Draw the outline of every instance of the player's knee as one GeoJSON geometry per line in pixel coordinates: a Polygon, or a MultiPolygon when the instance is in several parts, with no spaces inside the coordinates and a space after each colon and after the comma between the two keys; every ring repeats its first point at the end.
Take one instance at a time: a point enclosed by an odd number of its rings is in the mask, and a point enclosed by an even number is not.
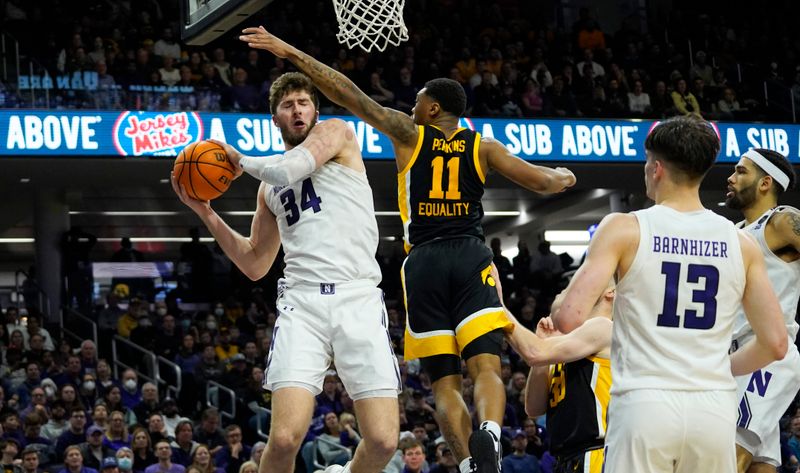
{"type": "Polygon", "coordinates": [[[373,456],[380,459],[385,459],[388,461],[397,450],[398,438],[398,433],[386,429],[369,436],[367,436],[362,440],[366,442],[369,449],[373,456]]]}
{"type": "Polygon", "coordinates": [[[267,447],[270,452],[277,455],[294,455],[304,438],[304,433],[287,428],[283,428],[275,426],[271,430],[267,447]]]}

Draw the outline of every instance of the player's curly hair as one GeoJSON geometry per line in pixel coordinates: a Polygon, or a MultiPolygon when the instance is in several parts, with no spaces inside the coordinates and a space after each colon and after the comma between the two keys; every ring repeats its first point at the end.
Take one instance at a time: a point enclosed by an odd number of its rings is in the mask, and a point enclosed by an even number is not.
{"type": "Polygon", "coordinates": [[[297,91],[304,91],[309,94],[316,109],[319,110],[319,100],[316,88],[310,78],[302,73],[294,72],[290,72],[281,75],[274,81],[270,88],[269,98],[270,110],[272,114],[275,114],[278,106],[282,99],[289,93],[297,91]]]}
{"type": "Polygon", "coordinates": [[[461,84],[454,80],[446,78],[436,78],[425,83],[425,94],[437,102],[438,102],[442,110],[455,116],[460,117],[464,114],[466,107],[466,94],[461,84]]]}
{"type": "MultiPolygon", "coordinates": [[[[755,148],[752,150],[757,152],[789,177],[789,182],[787,189],[783,189],[776,181],[772,187],[774,193],[778,197],[787,190],[793,189],[795,187],[797,177],[792,165],[786,157],[780,153],[773,150],[762,148],[755,148]]],[[[755,163],[754,164],[762,174],[762,177],[767,174],[755,163]]]]}
{"type": "Polygon", "coordinates": [[[710,123],[696,117],[678,116],[664,121],[659,124],[650,132],[645,141],[645,149],[669,164],[691,181],[696,181],[702,179],[714,163],[720,150],[720,139],[710,123]]]}

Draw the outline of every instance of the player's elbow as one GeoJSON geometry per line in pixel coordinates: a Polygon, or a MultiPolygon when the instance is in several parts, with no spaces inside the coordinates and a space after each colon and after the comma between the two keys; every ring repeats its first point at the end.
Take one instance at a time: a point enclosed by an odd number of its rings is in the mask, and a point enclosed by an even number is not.
{"type": "Polygon", "coordinates": [[[268,269],[264,269],[259,266],[253,265],[239,265],[239,268],[246,277],[252,281],[258,281],[267,275],[268,269]]]}
{"type": "Polygon", "coordinates": [[[572,317],[565,313],[560,309],[552,315],[552,319],[555,329],[564,334],[568,333],[575,329],[579,325],[577,321],[572,317]]]}
{"type": "Polygon", "coordinates": [[[788,350],[788,344],[789,346],[788,337],[784,335],[777,340],[770,344],[771,354],[775,361],[781,360],[784,358],[788,350]]]}

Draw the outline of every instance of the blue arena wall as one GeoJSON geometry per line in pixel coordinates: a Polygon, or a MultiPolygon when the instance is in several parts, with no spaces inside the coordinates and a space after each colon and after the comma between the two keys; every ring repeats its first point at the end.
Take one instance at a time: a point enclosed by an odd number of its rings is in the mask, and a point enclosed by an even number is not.
{"type": "MultiPolygon", "coordinates": [[[[0,110],[0,155],[21,157],[38,156],[111,157],[174,156],[186,145],[197,140],[212,138],[228,142],[244,153],[253,155],[278,153],[284,149],[280,134],[268,115],[194,112],[141,112],[0,110]]],[[[650,120],[566,120],[544,119],[462,119],[460,125],[474,129],[503,143],[515,154],[532,161],[595,162],[628,163],[645,161],[643,144],[648,132],[658,122],[650,120]]],[[[792,162],[800,164],[800,125],[783,124],[730,123],[714,122],[714,126],[721,138],[720,162],[735,162],[742,153],[753,147],[771,148],[788,156],[792,162]]],[[[365,158],[379,160],[393,158],[393,149],[388,138],[362,121],[350,116],[340,117],[353,125],[365,158]]]]}

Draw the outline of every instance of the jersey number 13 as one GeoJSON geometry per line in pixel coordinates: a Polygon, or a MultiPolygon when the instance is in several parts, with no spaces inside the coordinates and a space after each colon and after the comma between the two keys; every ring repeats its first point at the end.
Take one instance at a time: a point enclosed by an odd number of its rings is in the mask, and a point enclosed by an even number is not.
{"type": "MultiPolygon", "coordinates": [[[[696,289],[692,291],[692,302],[703,304],[703,314],[698,316],[698,311],[693,309],[686,309],[683,318],[683,328],[705,330],[713,327],[716,319],[717,303],[716,297],[719,286],[719,271],[715,266],[700,264],[688,264],[686,282],[691,283],[698,283],[702,277],[705,283],[703,289],[696,289]]],[[[662,262],[661,273],[665,275],[665,287],[663,307],[661,312],[658,316],[657,325],[667,327],[679,327],[681,322],[677,310],[681,270],[681,263],[673,262],[662,262]]]]}

